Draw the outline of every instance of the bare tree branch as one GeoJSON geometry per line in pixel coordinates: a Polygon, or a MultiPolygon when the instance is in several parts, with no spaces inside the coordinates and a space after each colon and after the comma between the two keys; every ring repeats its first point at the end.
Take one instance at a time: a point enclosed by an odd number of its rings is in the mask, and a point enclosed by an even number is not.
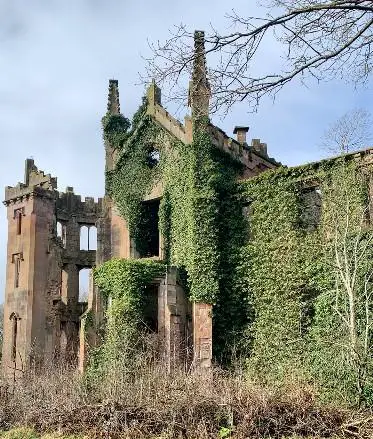
{"type": "Polygon", "coordinates": [[[331,153],[336,154],[343,154],[358,150],[367,147],[372,138],[372,119],[370,113],[363,109],[359,108],[350,111],[346,113],[340,118],[332,124],[329,127],[325,132],[321,144],[322,148],[331,153]]]}
{"type": "MultiPolygon", "coordinates": [[[[213,94],[212,111],[226,110],[239,101],[246,100],[250,106],[255,108],[262,97],[267,95],[274,96],[284,85],[298,77],[303,83],[312,78],[318,81],[340,77],[360,83],[364,83],[372,72],[373,16],[373,4],[372,0],[338,1],[316,0],[275,0],[269,5],[281,13],[275,17],[272,13],[273,9],[263,18],[251,17],[243,17],[234,12],[227,18],[235,31],[225,34],[213,29],[206,37],[206,54],[211,58],[209,76],[213,94]],[[279,72],[263,72],[257,75],[252,74],[254,65],[257,69],[260,64],[260,54],[263,40],[271,37],[274,42],[282,47],[283,65],[279,72]]],[[[189,74],[194,58],[192,39],[194,34],[183,25],[178,25],[167,42],[151,44],[152,53],[144,79],[153,78],[161,84],[171,84],[174,100],[185,100],[185,90],[179,87],[185,74],[189,74]]]]}

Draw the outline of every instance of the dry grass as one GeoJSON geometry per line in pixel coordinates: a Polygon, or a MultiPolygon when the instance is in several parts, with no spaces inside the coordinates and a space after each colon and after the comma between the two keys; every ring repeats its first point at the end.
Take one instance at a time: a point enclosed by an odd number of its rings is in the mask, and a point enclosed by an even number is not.
{"type": "MultiPolygon", "coordinates": [[[[32,374],[17,381],[13,389],[1,392],[0,411],[0,429],[6,430],[18,426],[28,426],[39,432],[57,432],[67,435],[87,435],[94,438],[132,438],[136,439],[167,438],[199,439],[210,438],[255,438],[308,437],[325,438],[334,436],[368,438],[373,438],[373,419],[369,413],[356,413],[318,405],[310,389],[290,387],[285,391],[267,389],[248,382],[242,375],[225,373],[219,370],[208,372],[195,371],[189,372],[179,370],[169,373],[162,367],[153,363],[122,373],[109,372],[106,378],[88,386],[76,371],[57,369],[46,370],[41,374],[32,374]]],[[[18,436],[4,436],[11,439],[18,436]]]]}

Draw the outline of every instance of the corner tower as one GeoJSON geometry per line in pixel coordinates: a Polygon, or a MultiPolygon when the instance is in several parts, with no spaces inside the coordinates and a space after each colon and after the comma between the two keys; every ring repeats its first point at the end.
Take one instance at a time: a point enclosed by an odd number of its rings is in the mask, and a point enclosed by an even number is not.
{"type": "MultiPolygon", "coordinates": [[[[6,187],[5,192],[5,199],[4,203],[7,208],[8,230],[6,285],[4,311],[4,323],[3,362],[4,371],[8,376],[11,369],[15,373],[25,370],[30,363],[37,362],[40,355],[50,349],[47,343],[52,341],[53,335],[48,324],[46,299],[51,252],[50,241],[51,232],[55,226],[55,203],[57,180],[37,169],[32,159],[27,159],[25,166],[25,177],[23,182],[14,187],[6,187]]],[[[54,284],[49,284],[50,289],[59,289],[58,278],[54,284]]]]}

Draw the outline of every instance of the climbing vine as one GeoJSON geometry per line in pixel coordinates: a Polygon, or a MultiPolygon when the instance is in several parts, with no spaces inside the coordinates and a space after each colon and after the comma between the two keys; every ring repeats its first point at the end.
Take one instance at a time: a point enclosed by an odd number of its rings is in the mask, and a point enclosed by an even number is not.
{"type": "Polygon", "coordinates": [[[145,196],[160,178],[160,165],[154,157],[154,145],[159,143],[160,130],[151,120],[150,116],[146,114],[146,99],[143,104],[135,114],[133,120],[131,130],[127,131],[129,124],[125,123],[116,123],[121,116],[107,114],[104,119],[104,138],[116,149],[120,151],[119,159],[114,170],[108,171],[106,176],[109,193],[113,198],[122,216],[126,219],[130,233],[140,254],[146,246],[145,238],[142,232],[147,225],[143,223],[149,218],[144,211],[146,207],[142,202],[145,196]],[[107,131],[109,126],[113,131],[107,131]]]}
{"type": "Polygon", "coordinates": [[[349,157],[341,158],[296,168],[283,169],[264,174],[244,183],[246,193],[250,200],[250,240],[243,253],[241,271],[247,278],[247,293],[254,315],[248,333],[252,343],[252,350],[248,365],[255,375],[265,381],[278,382],[290,377],[311,381],[316,385],[322,398],[356,403],[357,395],[371,394],[371,375],[368,356],[360,363],[354,360],[356,348],[351,348],[348,295],[341,282],[343,275],[352,273],[354,261],[358,261],[353,288],[355,298],[357,347],[364,341],[371,347],[372,339],[371,328],[365,325],[366,318],[370,319],[373,302],[365,299],[366,286],[370,290],[371,285],[364,282],[366,275],[372,271],[371,250],[364,243],[369,242],[372,237],[366,226],[367,186],[365,177],[356,162],[349,157]],[[307,211],[306,201],[310,193],[322,199],[322,215],[316,215],[317,223],[304,224],[307,211]],[[347,265],[339,269],[335,255],[343,254],[347,265]],[[369,313],[364,315],[363,307],[369,313]]]}
{"type": "MultiPolygon", "coordinates": [[[[240,183],[237,178],[242,170],[239,162],[212,145],[208,121],[201,120],[194,124],[193,143],[189,145],[177,140],[162,128],[147,113],[147,105],[146,101],[135,115],[130,132],[124,122],[121,126],[122,135],[109,138],[122,143],[116,147],[120,153],[116,168],[107,177],[110,184],[110,192],[126,222],[139,250],[149,240],[145,221],[155,219],[145,212],[144,197],[160,184],[162,196],[159,208],[159,228],[163,238],[164,264],[177,266],[180,272],[186,274],[186,289],[192,301],[213,304],[214,355],[220,362],[230,362],[233,353],[246,356],[248,368],[261,380],[278,382],[289,376],[313,382],[326,398],[337,395],[350,403],[357,393],[367,401],[372,394],[370,358],[366,352],[363,365],[354,352],[364,343],[371,346],[371,329],[364,325],[364,319],[372,319],[373,303],[364,303],[363,294],[372,287],[363,280],[369,270],[371,255],[369,232],[362,233],[362,221],[367,203],[366,179],[356,162],[348,156],[295,168],[280,168],[240,183]],[[335,267],[335,257],[343,249],[349,262],[355,248],[366,250],[358,259],[361,266],[356,272],[356,348],[340,349],[352,337],[344,314],[349,305],[343,290],[343,275],[335,267]],[[348,215],[348,230],[341,234],[348,215]],[[160,155],[153,161],[154,150],[160,155]],[[332,379],[330,364],[336,377],[332,379]]],[[[122,340],[130,325],[129,321],[116,333],[114,345],[122,340]]],[[[116,121],[107,120],[107,126],[115,126],[116,121]]],[[[118,303],[131,303],[126,299],[118,299],[118,303]]],[[[118,285],[127,282],[123,275],[118,285]]]]}
{"type": "Polygon", "coordinates": [[[132,360],[123,354],[136,348],[139,331],[146,328],[143,317],[148,298],[146,294],[146,289],[155,278],[164,276],[166,268],[163,262],[145,259],[112,259],[93,270],[95,282],[108,303],[107,312],[107,322],[104,341],[99,353],[102,367],[107,367],[107,362],[115,363],[132,360]]]}
{"type": "Polygon", "coordinates": [[[236,270],[240,248],[245,242],[246,222],[242,215],[242,199],[243,193],[237,181],[237,177],[241,171],[241,165],[224,152],[214,147],[206,126],[195,130],[192,145],[185,145],[180,142],[173,142],[171,151],[166,155],[162,178],[164,189],[160,215],[160,226],[167,251],[168,263],[186,269],[191,301],[214,304],[213,319],[214,355],[222,362],[230,361],[232,347],[238,348],[238,340],[242,340],[242,332],[247,322],[246,303],[242,295],[236,270]]]}
{"type": "Polygon", "coordinates": [[[152,188],[161,182],[163,192],[159,210],[159,228],[163,238],[164,256],[167,263],[178,267],[187,277],[187,290],[192,301],[214,304],[215,337],[217,341],[214,345],[217,355],[222,358],[224,349],[232,343],[228,342],[229,334],[237,336],[246,321],[246,313],[234,273],[238,259],[239,247],[243,245],[245,224],[241,214],[242,210],[239,186],[237,182],[237,177],[241,170],[241,165],[226,154],[213,146],[208,131],[209,120],[202,120],[194,124],[193,144],[184,144],[168,134],[148,115],[146,101],[136,114],[133,121],[131,131],[125,134],[123,144],[118,148],[121,152],[115,169],[106,176],[110,184],[110,192],[123,216],[127,221],[131,236],[135,239],[140,255],[142,246],[146,247],[146,223],[150,217],[145,213],[146,205],[142,201],[152,188]],[[149,166],[149,154],[155,146],[159,154],[159,163],[149,166]],[[232,306],[228,308],[223,304],[228,301],[232,306]],[[233,227],[229,226],[227,221],[232,221],[233,227]],[[232,325],[233,313],[236,316],[232,325]]]}
{"type": "Polygon", "coordinates": [[[115,150],[121,148],[127,136],[127,132],[131,125],[129,120],[120,114],[112,114],[108,113],[103,117],[102,122],[103,132],[105,141],[109,143],[115,150]]]}

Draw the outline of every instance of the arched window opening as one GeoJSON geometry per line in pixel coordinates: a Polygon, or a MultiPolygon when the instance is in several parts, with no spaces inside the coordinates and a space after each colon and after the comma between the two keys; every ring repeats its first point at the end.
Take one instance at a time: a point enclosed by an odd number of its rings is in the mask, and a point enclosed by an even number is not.
{"type": "Polygon", "coordinates": [[[97,227],[95,226],[91,226],[89,227],[88,242],[88,249],[91,250],[97,250],[97,227]]]}
{"type": "Polygon", "coordinates": [[[10,319],[12,323],[12,327],[11,332],[12,330],[11,345],[11,359],[14,363],[16,361],[17,349],[17,342],[18,326],[19,316],[15,313],[10,314],[10,319]]]}
{"type": "Polygon", "coordinates": [[[88,297],[91,285],[92,279],[91,280],[92,274],[92,270],[88,268],[85,268],[80,270],[79,275],[79,302],[88,302],[88,297]]]}
{"type": "Polygon", "coordinates": [[[89,231],[88,227],[84,225],[80,229],[80,250],[88,250],[89,248],[89,231]]]}

